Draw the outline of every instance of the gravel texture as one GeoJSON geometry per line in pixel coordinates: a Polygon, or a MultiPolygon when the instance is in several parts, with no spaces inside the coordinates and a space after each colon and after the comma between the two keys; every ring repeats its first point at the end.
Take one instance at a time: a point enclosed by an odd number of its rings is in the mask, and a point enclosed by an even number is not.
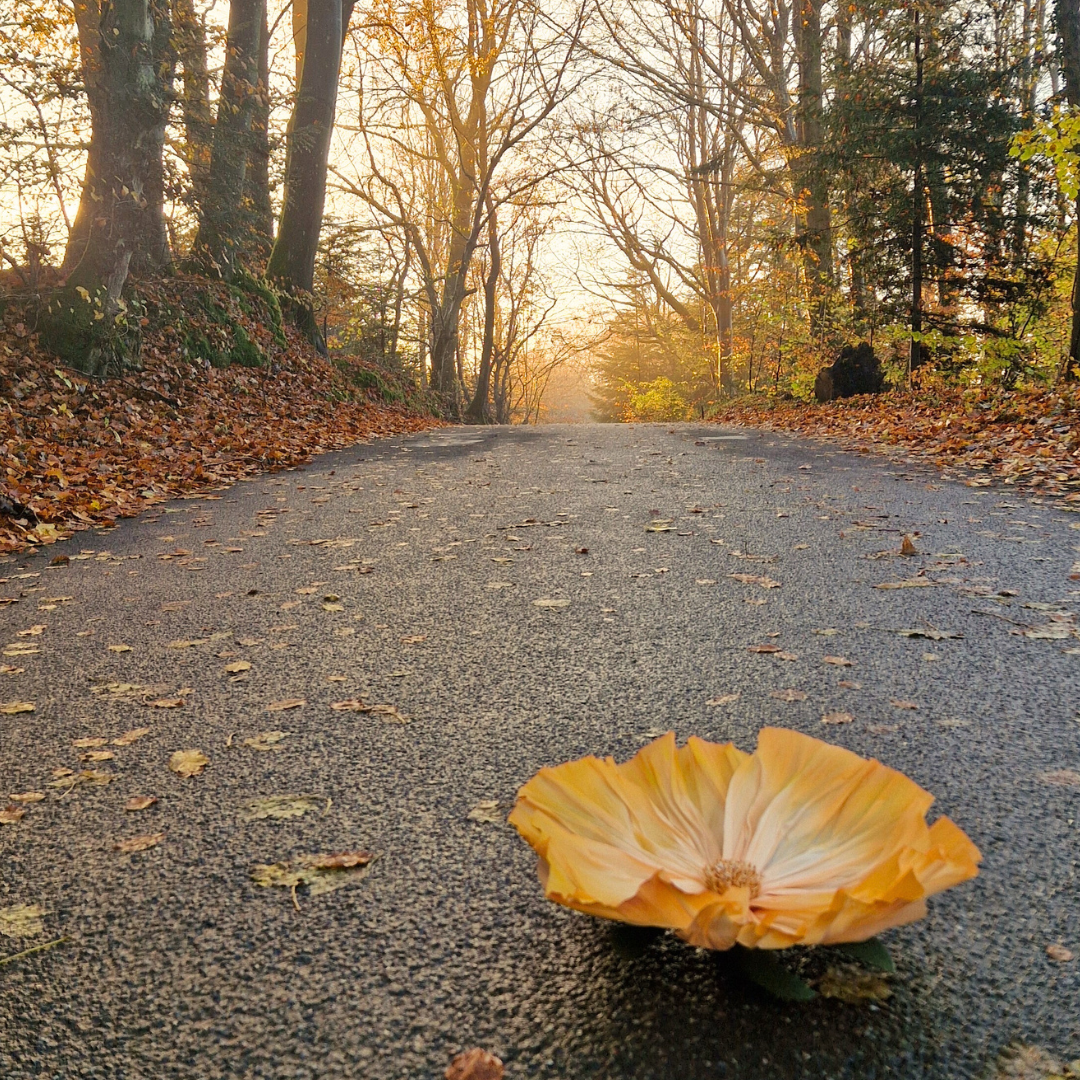
{"type": "Polygon", "coordinates": [[[0,1078],[437,1079],[457,1050],[477,1044],[504,1058],[508,1080],[977,1077],[1002,1045],[1019,1036],[1066,1058],[1080,1056],[1080,961],[1053,961],[1045,949],[1056,942],[1080,955],[1080,786],[1080,638],[1025,638],[1026,626],[1075,625],[1080,516],[1001,487],[966,487],[917,464],[837,451],[805,440],[704,426],[585,426],[524,429],[452,429],[365,445],[198,499],[174,502],[104,534],[86,533],[33,557],[0,562],[1,640],[40,650],[0,659],[0,702],[31,701],[35,711],[0,716],[0,793],[47,793],[0,833],[0,907],[40,903],[46,912],[41,936],[0,939],[0,958],[64,936],[58,946],[0,966],[0,1078]],[[746,983],[728,957],[695,950],[666,935],[643,941],[544,900],[531,851],[503,821],[518,787],[541,766],[592,753],[624,759],[660,731],[752,744],[766,723],[810,732],[902,769],[928,789],[985,853],[981,877],[932,901],[928,919],[886,936],[899,966],[888,1002],[777,1004],[746,983]],[[349,886],[322,896],[253,884],[251,868],[306,853],[365,850],[380,856],[349,886]],[[242,820],[250,800],[308,794],[326,808],[285,820],[242,820]],[[101,762],[81,762],[72,741],[146,726],[151,732],[101,762]],[[103,786],[48,787],[55,769],[97,769],[115,777],[103,786]],[[203,774],[185,779],[166,768],[171,753],[199,748],[211,759],[203,774]],[[328,708],[351,697],[393,706],[411,719],[328,708]],[[161,831],[164,841],[134,855],[114,850],[117,841],[161,831]],[[946,630],[963,636],[936,641],[897,634],[900,628],[946,630]],[[787,661],[746,651],[769,640],[798,656],[787,661]],[[243,742],[266,730],[290,732],[266,751],[243,742]],[[483,801],[498,801],[496,822],[468,818],[483,801]],[[876,590],[923,573],[933,587],[876,590]],[[770,576],[779,589],[730,579],[733,572],[770,576]],[[158,796],[150,810],[124,812],[127,798],[158,796]],[[823,727],[823,713],[850,711],[854,723],[823,727]],[[921,554],[904,558],[894,553],[906,532],[921,554]],[[769,695],[792,687],[809,695],[790,704],[769,695]],[[294,710],[266,711],[285,698],[306,701],[294,710]],[[825,654],[854,660],[848,669],[823,663],[825,654]],[[536,607],[536,599],[569,599],[568,607],[536,607]]]}

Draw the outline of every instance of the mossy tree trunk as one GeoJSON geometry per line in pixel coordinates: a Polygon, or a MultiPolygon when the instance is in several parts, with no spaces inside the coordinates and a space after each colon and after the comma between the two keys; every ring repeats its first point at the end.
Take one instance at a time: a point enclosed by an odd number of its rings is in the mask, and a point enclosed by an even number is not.
{"type": "Polygon", "coordinates": [[[348,0],[294,0],[294,18],[303,29],[302,40],[297,41],[297,51],[302,63],[295,105],[287,132],[284,199],[278,232],[267,266],[267,276],[292,298],[292,316],[300,327],[320,348],[325,348],[310,301],[314,286],[314,272],[324,207],[330,144],[333,131],[339,73],[344,35],[353,4],[348,0]]]}
{"type": "Polygon", "coordinates": [[[265,0],[231,0],[225,58],[206,193],[200,211],[200,223],[194,250],[195,261],[210,272],[231,280],[240,268],[240,256],[253,226],[253,215],[244,200],[246,174],[251,147],[253,123],[260,94],[259,50],[266,16],[265,0]]]}

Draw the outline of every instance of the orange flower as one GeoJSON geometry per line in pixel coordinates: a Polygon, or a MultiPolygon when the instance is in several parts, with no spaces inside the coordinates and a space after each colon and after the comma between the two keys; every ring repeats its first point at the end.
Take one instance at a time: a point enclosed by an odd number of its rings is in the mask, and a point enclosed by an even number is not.
{"type": "Polygon", "coordinates": [[[624,765],[591,757],[542,770],[521,788],[510,821],[540,855],[539,877],[550,900],[593,915],[634,924],[669,928],[693,945],[717,949],[740,945],[767,949],[861,941],[925,916],[927,897],[975,876],[981,855],[964,833],[946,817],[929,826],[924,818],[934,798],[899,771],[789,729],[764,728],[755,754],[693,738],[679,749],[671,732],[650,744],[624,765]]]}

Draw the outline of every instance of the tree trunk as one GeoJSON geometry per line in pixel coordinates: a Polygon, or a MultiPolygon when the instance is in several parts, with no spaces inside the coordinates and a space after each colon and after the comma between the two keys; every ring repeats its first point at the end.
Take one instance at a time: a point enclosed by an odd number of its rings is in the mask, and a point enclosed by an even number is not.
{"type": "Polygon", "coordinates": [[[226,278],[232,278],[238,269],[240,252],[250,228],[250,219],[243,202],[246,170],[251,144],[252,122],[258,96],[260,38],[265,15],[265,0],[231,0],[225,59],[219,99],[206,197],[200,213],[200,223],[195,245],[195,258],[206,270],[226,278]]]}
{"type": "Polygon", "coordinates": [[[803,240],[804,264],[810,302],[811,330],[816,336],[824,326],[828,296],[832,278],[832,252],[831,217],[828,196],[828,178],[820,161],[824,133],[822,59],[821,0],[800,0],[793,14],[799,77],[797,135],[799,156],[796,169],[797,185],[803,205],[803,240]]]}
{"type": "Polygon", "coordinates": [[[923,279],[924,205],[922,147],[922,116],[923,70],[922,36],[919,11],[916,7],[913,14],[914,30],[914,52],[916,68],[914,92],[914,152],[915,162],[911,209],[912,216],[911,255],[911,292],[910,321],[911,337],[909,355],[908,378],[923,362],[921,342],[923,308],[922,303],[923,279]]]}
{"type": "MultiPolygon", "coordinates": [[[[163,144],[171,97],[172,70],[169,17],[164,0],[108,0],[101,9],[98,29],[90,28],[83,57],[97,103],[92,110],[92,130],[86,177],[79,210],[69,240],[63,265],[71,268],[67,284],[95,291],[106,286],[118,265],[127,261],[133,274],[157,273],[171,265],[163,208],[164,195],[163,144]]],[[[92,24],[92,4],[84,13],[92,24]]]]}
{"type": "Polygon", "coordinates": [[[471,423],[489,423],[491,419],[489,400],[494,350],[494,338],[498,282],[501,272],[501,253],[495,209],[489,196],[488,200],[489,258],[489,267],[484,283],[484,322],[481,358],[474,396],[465,413],[465,421],[471,423]]]}
{"type": "Polygon", "coordinates": [[[173,45],[182,73],[183,88],[180,95],[181,119],[184,134],[183,153],[191,183],[194,205],[198,208],[202,206],[210,167],[213,132],[213,120],[209,97],[210,89],[205,29],[195,12],[193,0],[173,0],[173,45]]]}
{"type": "Polygon", "coordinates": [[[312,341],[325,350],[308,298],[314,289],[314,272],[325,199],[329,149],[332,136],[344,32],[352,7],[351,0],[308,0],[304,22],[303,61],[294,109],[287,132],[284,198],[278,233],[268,261],[267,275],[295,298],[294,318],[312,341]]]}
{"type": "Polygon", "coordinates": [[[254,103],[248,161],[245,176],[244,201],[251,215],[249,234],[249,258],[260,267],[264,266],[272,248],[274,226],[269,177],[271,153],[269,135],[270,109],[269,82],[269,29],[264,1],[258,51],[258,92],[254,103]]]}
{"type": "MultiPolygon", "coordinates": [[[[1060,41],[1061,71],[1067,103],[1075,110],[1080,109],[1080,7],[1075,0],[1057,0],[1056,9],[1057,29],[1060,41]]],[[[1076,198],[1074,221],[1077,233],[1077,263],[1072,292],[1072,322],[1069,352],[1063,376],[1067,381],[1080,381],[1080,198],[1076,198]]]]}

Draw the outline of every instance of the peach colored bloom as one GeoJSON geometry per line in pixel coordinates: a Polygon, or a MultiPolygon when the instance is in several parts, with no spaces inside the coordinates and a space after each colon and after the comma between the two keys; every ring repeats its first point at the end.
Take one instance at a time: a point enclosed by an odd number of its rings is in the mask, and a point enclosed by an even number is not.
{"type": "Polygon", "coordinates": [[[542,770],[521,788],[510,821],[540,855],[539,877],[550,900],[587,913],[629,923],[669,928],[693,945],[719,950],[738,944],[768,949],[859,941],[925,916],[927,897],[975,876],[981,855],[964,833],[946,817],[928,826],[925,819],[933,797],[900,772],[814,738],[784,729],[764,728],[754,754],[693,738],[681,749],[670,732],[622,764],[590,757],[542,770]]]}

